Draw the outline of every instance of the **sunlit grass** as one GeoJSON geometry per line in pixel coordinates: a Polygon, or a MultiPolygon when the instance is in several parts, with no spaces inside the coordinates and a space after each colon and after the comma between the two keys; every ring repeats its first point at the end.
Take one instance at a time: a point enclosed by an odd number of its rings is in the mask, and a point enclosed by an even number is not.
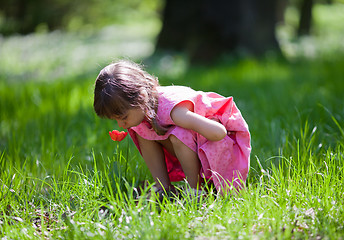
{"type": "Polygon", "coordinates": [[[102,66],[112,61],[116,60],[116,56],[129,57],[133,59],[141,59],[146,57],[153,53],[154,49],[153,39],[159,30],[159,24],[157,21],[147,20],[142,23],[138,23],[134,25],[115,25],[102,28],[96,31],[67,32],[57,31],[45,34],[35,33],[24,36],[20,36],[0,37],[0,50],[1,54],[0,63],[0,78],[15,81],[31,80],[50,81],[58,79],[68,79],[83,78],[91,74],[95,74],[102,66]]]}
{"type": "Polygon", "coordinates": [[[93,114],[92,105],[93,79],[73,81],[1,83],[1,116],[0,141],[1,145],[0,212],[0,234],[9,238],[32,238],[36,236],[67,239],[74,238],[96,239],[101,238],[132,239],[180,239],[287,238],[310,238],[325,237],[336,239],[343,235],[343,147],[343,90],[341,62],[329,65],[323,61],[290,63],[267,60],[260,62],[252,59],[226,63],[206,69],[192,68],[179,78],[160,77],[162,84],[182,84],[227,95],[233,95],[250,127],[253,148],[250,173],[246,190],[235,196],[218,196],[211,194],[199,202],[180,198],[171,202],[165,198],[162,204],[142,198],[136,199],[144,180],[151,180],[147,169],[129,138],[120,143],[114,143],[108,135],[108,131],[116,127],[114,122],[100,119],[93,114]]]}

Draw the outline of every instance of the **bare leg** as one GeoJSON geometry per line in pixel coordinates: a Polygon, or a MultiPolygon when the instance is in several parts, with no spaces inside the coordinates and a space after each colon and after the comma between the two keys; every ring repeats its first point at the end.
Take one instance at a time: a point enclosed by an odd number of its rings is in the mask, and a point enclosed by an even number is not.
{"type": "Polygon", "coordinates": [[[137,137],[143,157],[145,161],[147,166],[151,173],[156,183],[158,188],[165,188],[167,191],[171,185],[166,166],[163,150],[161,144],[155,141],[151,141],[144,139],[138,135],[137,136],[137,137]]]}
{"type": "Polygon", "coordinates": [[[186,177],[189,184],[192,188],[197,188],[197,187],[199,183],[200,177],[199,175],[201,166],[200,161],[197,154],[187,146],[175,136],[170,134],[169,141],[172,146],[173,150],[173,152],[171,152],[171,146],[169,146],[169,144],[163,144],[164,146],[170,153],[175,155],[181,164],[182,167],[186,177]]]}

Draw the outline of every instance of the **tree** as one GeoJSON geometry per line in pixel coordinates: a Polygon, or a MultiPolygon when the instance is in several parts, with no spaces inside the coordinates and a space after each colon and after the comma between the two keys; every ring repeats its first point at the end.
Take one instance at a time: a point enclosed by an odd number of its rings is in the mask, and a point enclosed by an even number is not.
{"type": "Polygon", "coordinates": [[[257,55],[261,55],[270,50],[274,50],[280,52],[279,45],[275,36],[275,25],[277,21],[277,12],[279,1],[273,0],[211,0],[167,0],[163,14],[163,25],[156,44],[157,49],[181,51],[186,51],[192,61],[210,61],[224,53],[231,52],[238,49],[244,49],[244,50],[257,55]]]}
{"type": "Polygon", "coordinates": [[[3,22],[0,26],[0,33],[5,35],[9,35],[17,33],[22,34],[27,34],[35,31],[37,27],[42,24],[46,25],[48,30],[53,30],[61,28],[63,26],[65,18],[69,14],[77,7],[79,7],[81,0],[70,1],[66,0],[8,0],[6,1],[0,1],[0,15],[3,19],[3,22]]]}
{"type": "Polygon", "coordinates": [[[303,0],[300,5],[299,10],[300,14],[298,30],[298,36],[307,35],[311,34],[310,33],[312,22],[312,14],[313,0],[303,0]]]}

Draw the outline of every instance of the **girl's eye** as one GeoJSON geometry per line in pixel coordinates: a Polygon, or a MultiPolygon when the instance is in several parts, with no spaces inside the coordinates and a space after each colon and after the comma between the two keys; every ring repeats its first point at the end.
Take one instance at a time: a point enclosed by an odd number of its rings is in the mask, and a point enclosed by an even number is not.
{"type": "Polygon", "coordinates": [[[120,120],[126,120],[127,118],[127,116],[125,116],[120,120]]]}

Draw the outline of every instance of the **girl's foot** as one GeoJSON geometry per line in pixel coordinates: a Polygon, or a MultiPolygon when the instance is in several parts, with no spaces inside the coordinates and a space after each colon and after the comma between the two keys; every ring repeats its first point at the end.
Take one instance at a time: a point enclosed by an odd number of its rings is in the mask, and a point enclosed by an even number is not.
{"type": "Polygon", "coordinates": [[[176,196],[176,191],[173,185],[172,185],[167,188],[169,189],[162,188],[160,187],[158,188],[154,186],[150,189],[150,191],[147,196],[147,199],[151,199],[152,195],[155,195],[157,200],[158,199],[160,202],[162,201],[164,197],[168,197],[170,199],[172,197],[176,196]]]}

